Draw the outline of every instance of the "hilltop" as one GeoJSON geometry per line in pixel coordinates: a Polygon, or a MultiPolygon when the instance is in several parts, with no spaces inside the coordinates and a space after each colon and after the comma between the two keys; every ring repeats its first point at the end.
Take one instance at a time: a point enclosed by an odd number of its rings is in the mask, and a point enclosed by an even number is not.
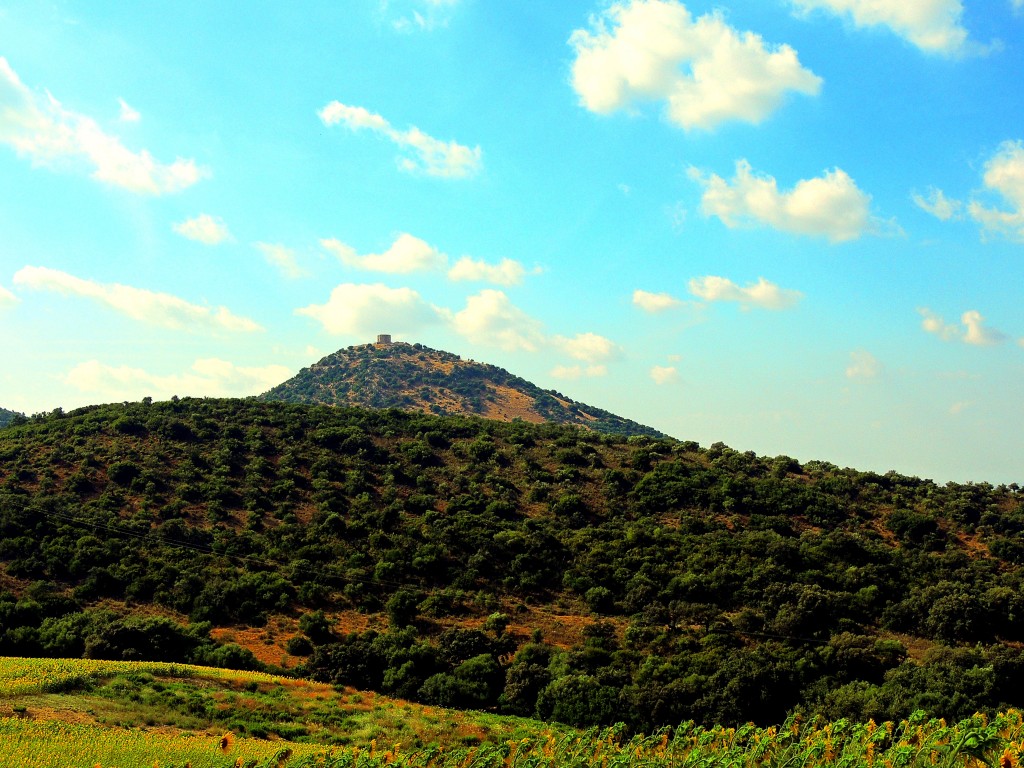
{"type": "Polygon", "coordinates": [[[952,719],[1024,703],[1024,507],[1017,486],[935,483],[894,473],[878,474],[673,440],[598,434],[575,426],[246,400],[187,400],[116,404],[37,416],[0,432],[0,655],[146,659],[238,667],[274,666],[318,679],[445,707],[487,709],[580,725],[625,722],[644,730],[689,719],[704,723],[780,723],[790,711],[878,721],[906,716],[918,708],[952,719]]]}
{"type": "Polygon", "coordinates": [[[396,342],[351,346],[329,355],[261,396],[261,400],[372,408],[392,408],[443,415],[474,415],[499,421],[572,424],[609,434],[664,436],[656,430],[598,408],[574,401],[558,392],[544,389],[497,366],[463,359],[457,355],[419,345],[396,342]]]}

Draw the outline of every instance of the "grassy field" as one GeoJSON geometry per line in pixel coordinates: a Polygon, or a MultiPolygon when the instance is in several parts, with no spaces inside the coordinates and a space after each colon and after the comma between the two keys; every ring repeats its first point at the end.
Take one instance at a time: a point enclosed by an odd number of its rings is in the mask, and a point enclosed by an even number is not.
{"type": "Polygon", "coordinates": [[[1020,713],[1012,710],[991,720],[979,715],[954,725],[920,715],[898,723],[803,722],[795,716],[779,727],[702,728],[688,724],[649,735],[629,737],[616,728],[582,732],[527,720],[425,707],[301,680],[177,664],[0,658],[0,764],[9,768],[127,768],[187,766],[191,768],[393,766],[413,768],[470,768],[506,766],[524,768],[679,766],[899,768],[906,766],[993,766],[1017,768],[1024,757],[1024,722],[1020,713]]]}

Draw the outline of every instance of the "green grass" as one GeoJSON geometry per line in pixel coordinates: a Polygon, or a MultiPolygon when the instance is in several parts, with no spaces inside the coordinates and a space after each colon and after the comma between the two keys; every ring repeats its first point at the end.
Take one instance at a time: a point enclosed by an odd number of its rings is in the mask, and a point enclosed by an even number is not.
{"type": "Polygon", "coordinates": [[[990,720],[980,714],[954,725],[918,714],[900,723],[804,722],[794,716],[780,727],[703,728],[692,723],[630,738],[617,728],[583,732],[526,720],[420,706],[301,680],[183,665],[0,658],[0,764],[6,768],[184,768],[383,768],[574,768],[709,768],[726,765],[737,768],[916,768],[920,766],[1018,768],[1024,755],[1024,717],[1012,710],[990,720]]]}

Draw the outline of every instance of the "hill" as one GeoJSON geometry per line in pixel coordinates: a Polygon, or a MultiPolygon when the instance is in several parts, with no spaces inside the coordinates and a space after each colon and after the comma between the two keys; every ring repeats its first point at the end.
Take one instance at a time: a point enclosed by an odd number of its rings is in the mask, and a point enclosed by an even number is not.
{"type": "Polygon", "coordinates": [[[120,404],[42,415],[0,432],[0,654],[154,660],[299,671],[316,679],[451,708],[481,708],[580,725],[625,721],[639,731],[690,719],[705,723],[779,723],[794,709],[830,717],[897,719],[919,709],[953,719],[1021,704],[1024,697],[1024,508],[1017,486],[933,483],[892,473],[883,475],[672,440],[598,434],[572,426],[256,401],[252,399],[120,404]]]}
{"type": "Polygon", "coordinates": [[[658,431],[595,407],[575,402],[556,391],[545,390],[496,366],[463,359],[453,354],[428,348],[418,344],[388,343],[355,346],[337,351],[261,396],[262,400],[369,408],[393,408],[444,415],[475,415],[500,421],[548,422],[579,425],[601,433],[662,437],[658,431]]]}
{"type": "Polygon", "coordinates": [[[13,420],[17,417],[22,415],[22,414],[2,408],[0,408],[0,428],[7,426],[13,420]]]}

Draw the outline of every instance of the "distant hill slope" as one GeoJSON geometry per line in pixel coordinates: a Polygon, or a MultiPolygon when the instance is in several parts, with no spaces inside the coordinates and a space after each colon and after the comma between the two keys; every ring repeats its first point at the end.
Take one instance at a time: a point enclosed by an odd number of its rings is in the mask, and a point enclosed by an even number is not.
{"type": "Polygon", "coordinates": [[[7,426],[14,418],[22,414],[2,408],[0,408],[0,428],[7,426]]]}
{"type": "Polygon", "coordinates": [[[376,408],[393,408],[444,415],[475,415],[500,421],[548,422],[579,425],[601,433],[663,437],[659,431],[601,409],[574,401],[555,391],[546,390],[497,366],[462,359],[457,355],[416,344],[394,343],[353,346],[337,351],[261,396],[260,400],[376,408]]]}

